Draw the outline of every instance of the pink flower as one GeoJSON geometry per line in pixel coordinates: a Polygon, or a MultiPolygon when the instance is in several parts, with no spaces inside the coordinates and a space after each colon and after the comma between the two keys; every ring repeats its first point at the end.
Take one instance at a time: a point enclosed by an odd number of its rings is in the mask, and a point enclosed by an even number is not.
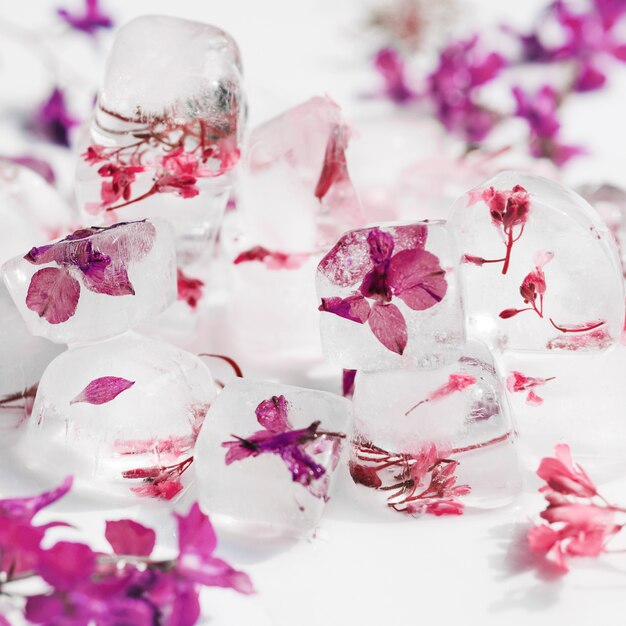
{"type": "Polygon", "coordinates": [[[179,267],[177,270],[177,296],[178,300],[185,301],[191,309],[196,309],[198,303],[202,297],[203,293],[204,282],[200,279],[189,277],[179,267]]]}
{"type": "Polygon", "coordinates": [[[158,177],[154,184],[154,191],[160,193],[175,193],[183,198],[191,198],[196,196],[201,192],[196,185],[197,180],[195,176],[184,174],[179,175],[175,174],[164,173],[158,177]]]}
{"type": "MultiPolygon", "coordinates": [[[[546,481],[549,488],[562,494],[590,498],[597,495],[597,488],[579,464],[573,465],[570,449],[567,444],[558,444],[555,448],[555,458],[549,457],[542,459],[537,473],[539,477],[546,481]]],[[[544,491],[548,488],[544,487],[544,491]]]]}
{"type": "Polygon", "coordinates": [[[98,174],[104,178],[109,178],[112,180],[103,182],[101,188],[101,198],[104,206],[111,205],[123,198],[127,202],[131,196],[131,185],[135,182],[136,174],[143,171],[145,168],[138,166],[118,166],[108,163],[98,168],[98,174]]]}

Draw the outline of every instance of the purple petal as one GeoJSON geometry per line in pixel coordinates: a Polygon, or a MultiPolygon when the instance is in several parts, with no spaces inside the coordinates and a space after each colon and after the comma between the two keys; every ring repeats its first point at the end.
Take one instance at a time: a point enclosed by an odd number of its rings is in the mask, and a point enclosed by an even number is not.
{"type": "Polygon", "coordinates": [[[251,594],[255,592],[251,581],[247,574],[236,570],[223,560],[217,558],[211,557],[204,558],[200,560],[183,555],[179,560],[177,568],[178,573],[182,575],[189,580],[203,585],[208,586],[227,588],[231,588],[243,594],[251,594]]]}
{"type": "Polygon", "coordinates": [[[81,122],[70,114],[67,107],[63,91],[59,88],[55,88],[48,99],[41,105],[35,115],[35,125],[41,133],[45,136],[52,142],[66,147],[70,147],[69,131],[81,122]]]}
{"type": "Polygon", "coordinates": [[[370,314],[370,305],[366,299],[360,295],[355,295],[344,299],[339,297],[321,298],[320,311],[332,313],[348,320],[362,324],[366,322],[370,314]]]}
{"type": "Polygon", "coordinates": [[[84,402],[95,405],[100,405],[112,401],[120,394],[134,385],[136,381],[131,381],[124,378],[109,376],[105,376],[93,380],[69,403],[72,404],[84,402]]]}
{"type": "Polygon", "coordinates": [[[127,271],[125,267],[121,265],[111,265],[101,262],[96,262],[88,266],[88,269],[84,273],[84,283],[86,288],[96,293],[113,296],[135,295],[135,290],[128,277],[127,271]]]}
{"type": "Polygon", "coordinates": [[[38,572],[44,580],[54,587],[61,590],[69,590],[79,585],[90,578],[95,569],[96,561],[95,554],[90,547],[84,544],[68,542],[58,542],[52,548],[42,551],[39,561],[38,572]]]}
{"type": "Polygon", "coordinates": [[[70,490],[73,480],[72,476],[68,476],[59,487],[36,496],[24,498],[17,498],[0,500],[0,516],[30,520],[40,510],[52,504],[64,496],[70,490]]]}
{"type": "Polygon", "coordinates": [[[283,432],[292,428],[288,418],[288,408],[289,404],[284,396],[280,395],[271,398],[260,403],[255,410],[255,414],[260,425],[271,432],[276,433],[283,432]]]}
{"type": "Polygon", "coordinates": [[[106,526],[105,537],[111,546],[115,554],[129,556],[150,556],[154,548],[156,541],[156,535],[155,531],[140,524],[132,520],[126,519],[115,521],[107,521],[106,526]]]}
{"type": "Polygon", "coordinates": [[[56,620],[63,620],[65,613],[65,606],[63,600],[59,597],[55,595],[36,595],[27,597],[24,614],[29,623],[40,624],[49,624],[60,623],[56,620]]]}
{"type": "Polygon", "coordinates": [[[40,269],[32,276],[26,298],[26,306],[51,324],[58,324],[66,321],[75,314],[80,295],[80,286],[77,280],[71,276],[67,270],[53,267],[40,269]]]}
{"type": "Polygon", "coordinates": [[[369,233],[367,239],[369,247],[371,260],[375,264],[379,264],[390,259],[394,249],[395,243],[392,235],[383,231],[378,228],[374,228],[369,233]]]}
{"type": "Polygon", "coordinates": [[[305,486],[309,486],[311,482],[318,479],[326,473],[325,468],[317,463],[298,445],[295,445],[286,447],[280,452],[280,456],[287,465],[292,475],[292,480],[305,486]]]}
{"type": "Polygon", "coordinates": [[[444,270],[440,266],[438,258],[431,253],[421,249],[401,251],[390,260],[387,272],[387,279],[395,295],[405,302],[411,309],[418,311],[428,309],[442,300],[447,291],[447,283],[444,270]]]}
{"type": "Polygon", "coordinates": [[[400,310],[393,304],[375,304],[372,308],[369,320],[369,324],[373,333],[380,342],[388,349],[402,356],[407,344],[408,339],[406,322],[400,310]]]}
{"type": "Polygon", "coordinates": [[[72,28],[83,32],[89,35],[94,35],[98,29],[107,29],[113,27],[113,22],[111,18],[102,12],[98,6],[98,0],[86,0],[85,14],[74,14],[65,9],[58,9],[57,13],[61,19],[65,21],[72,28]]]}
{"type": "Polygon", "coordinates": [[[194,586],[191,582],[187,584],[181,581],[177,587],[167,621],[167,626],[192,626],[197,623],[200,616],[199,589],[194,586]]]}
{"type": "Polygon", "coordinates": [[[175,513],[178,527],[178,538],[179,548],[181,556],[186,554],[195,555],[205,558],[210,557],[217,545],[217,538],[212,525],[208,517],[202,512],[198,503],[196,502],[191,507],[187,515],[185,516],[175,513]]]}

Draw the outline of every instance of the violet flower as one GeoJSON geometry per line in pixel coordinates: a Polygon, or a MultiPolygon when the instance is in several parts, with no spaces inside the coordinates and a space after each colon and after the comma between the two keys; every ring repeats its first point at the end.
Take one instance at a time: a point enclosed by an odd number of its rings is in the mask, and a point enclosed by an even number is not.
{"type": "Polygon", "coordinates": [[[408,86],[406,78],[404,63],[399,53],[393,48],[388,47],[380,50],[376,55],[374,61],[375,68],[378,70],[385,83],[385,94],[394,102],[401,105],[406,104],[415,99],[418,95],[408,86]]]}
{"type": "Polygon", "coordinates": [[[221,446],[227,449],[225,460],[226,465],[248,458],[256,457],[262,454],[275,454],[281,457],[291,473],[293,481],[306,487],[313,496],[327,500],[328,481],[327,476],[327,468],[316,462],[313,456],[329,448],[331,452],[331,463],[333,470],[339,458],[339,440],[345,438],[345,434],[328,432],[320,429],[320,421],[314,421],[306,428],[293,430],[288,415],[289,404],[283,395],[275,396],[260,403],[255,410],[256,419],[264,429],[244,438],[234,435],[235,440],[223,442],[221,446]]]}
{"type": "Polygon", "coordinates": [[[85,9],[84,13],[72,13],[66,9],[61,8],[57,10],[58,16],[72,28],[92,36],[100,29],[107,29],[113,27],[113,22],[110,16],[106,15],[99,7],[99,0],[85,0],[85,9]]]}
{"type": "Polygon", "coordinates": [[[35,128],[45,136],[50,142],[66,147],[70,147],[70,132],[73,127],[79,125],[80,121],[71,114],[68,109],[63,91],[56,86],[49,97],[39,108],[36,113],[34,122],[35,128]]]}
{"type": "Polygon", "coordinates": [[[438,66],[428,78],[427,95],[434,104],[437,117],[448,130],[461,136],[469,143],[477,143],[484,139],[498,120],[498,115],[478,103],[475,90],[495,79],[506,65],[505,59],[497,53],[493,52],[486,53],[480,50],[478,35],[470,39],[452,43],[441,52],[438,66]]]}
{"type": "MultiPolygon", "coordinates": [[[[335,297],[323,298],[318,310],[337,315],[355,323],[363,324],[368,323],[375,337],[390,350],[402,356],[407,344],[408,336],[406,321],[401,311],[393,302],[393,298],[398,298],[413,311],[422,311],[440,303],[447,291],[447,280],[437,257],[420,246],[393,253],[396,243],[393,236],[375,227],[368,235],[369,259],[373,267],[363,278],[360,286],[354,293],[346,298],[335,297]]],[[[329,264],[328,257],[332,255],[333,251],[321,262],[329,264]]]]}

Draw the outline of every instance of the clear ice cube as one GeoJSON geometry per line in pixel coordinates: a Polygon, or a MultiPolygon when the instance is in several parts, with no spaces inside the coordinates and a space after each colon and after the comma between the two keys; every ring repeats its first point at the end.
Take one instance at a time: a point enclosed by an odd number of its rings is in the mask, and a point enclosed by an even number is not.
{"type": "Polygon", "coordinates": [[[520,434],[519,443],[520,456],[531,471],[536,471],[541,458],[552,455],[555,445],[561,443],[570,445],[574,457],[596,480],[610,480],[623,473],[626,466],[624,451],[626,444],[626,422],[623,415],[623,408],[626,403],[626,389],[623,378],[626,367],[626,346],[617,343],[611,350],[579,354],[574,360],[568,353],[505,353],[501,355],[511,409],[520,434]]]}
{"type": "Polygon", "coordinates": [[[199,436],[195,454],[195,467],[201,504],[215,522],[234,531],[270,536],[297,536],[311,530],[321,518],[341,452],[350,433],[351,409],[349,401],[333,394],[267,382],[258,382],[242,379],[229,383],[213,403],[199,436]]]}
{"type": "Polygon", "coordinates": [[[0,431],[17,427],[25,421],[30,413],[37,385],[45,368],[53,358],[62,352],[65,347],[35,336],[30,333],[4,285],[0,283],[0,316],[3,326],[0,336],[0,431]]]}
{"type": "Polygon", "coordinates": [[[539,177],[515,172],[504,172],[487,181],[458,200],[453,210],[449,223],[455,235],[462,260],[461,269],[469,335],[484,340],[492,347],[499,349],[544,351],[549,350],[581,351],[606,349],[619,337],[624,321],[624,295],[622,271],[614,241],[605,224],[591,206],[575,193],[559,184],[539,177]]]}
{"type": "Polygon", "coordinates": [[[469,341],[456,362],[436,369],[416,371],[396,370],[357,373],[354,394],[354,437],[351,449],[350,471],[354,482],[376,493],[382,504],[408,514],[433,513],[461,513],[464,505],[481,508],[502,506],[512,501],[522,488],[515,445],[516,434],[510,419],[506,397],[490,354],[484,344],[469,341]]]}
{"type": "Polygon", "coordinates": [[[142,221],[123,224],[108,228],[95,228],[82,229],[55,243],[32,249],[23,256],[16,257],[2,265],[2,276],[17,307],[32,334],[45,337],[57,343],[75,343],[99,340],[123,333],[167,308],[176,298],[175,250],[171,229],[167,223],[142,221]]]}
{"type": "Polygon", "coordinates": [[[253,130],[249,139],[237,191],[237,209],[241,216],[243,230],[252,239],[252,244],[282,253],[311,253],[329,245],[344,231],[363,224],[358,197],[350,179],[345,153],[350,135],[349,129],[343,120],[339,106],[328,97],[315,97],[287,111],[253,130]]]}
{"type": "Polygon", "coordinates": [[[0,160],[0,264],[33,245],[40,245],[65,232],[76,221],[71,210],[54,188],[47,184],[43,178],[28,168],[0,160]]]}
{"type": "Polygon", "coordinates": [[[123,497],[135,494],[170,499],[181,490],[181,477],[189,465],[198,431],[216,392],[215,385],[208,369],[198,357],[171,345],[130,333],[109,340],[72,348],[55,359],[47,368],[41,380],[23,444],[29,466],[59,476],[74,475],[79,488],[87,494],[92,489],[123,497]]]}
{"type": "Polygon", "coordinates": [[[233,39],[222,30],[207,24],[167,16],[141,16],[119,30],[108,60],[104,80],[91,126],[84,134],[77,176],[77,197],[85,216],[98,216],[105,223],[155,217],[169,220],[175,230],[179,260],[184,264],[192,262],[208,251],[215,239],[232,184],[232,172],[238,162],[246,115],[239,50],[233,39]]]}
{"type": "Polygon", "coordinates": [[[464,321],[455,251],[452,239],[443,222],[418,222],[387,225],[351,231],[345,234],[320,262],[317,275],[317,293],[320,300],[320,327],[323,352],[328,360],[346,369],[381,370],[402,367],[434,367],[455,359],[464,341],[464,321]]]}

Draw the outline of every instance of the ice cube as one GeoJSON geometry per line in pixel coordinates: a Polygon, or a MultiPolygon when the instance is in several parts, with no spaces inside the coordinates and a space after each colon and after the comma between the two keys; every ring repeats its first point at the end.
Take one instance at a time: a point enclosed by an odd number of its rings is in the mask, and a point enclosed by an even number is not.
{"type": "Polygon", "coordinates": [[[342,449],[350,431],[351,409],[349,401],[333,394],[267,382],[258,382],[242,379],[229,383],[213,403],[199,436],[195,454],[195,465],[201,504],[215,522],[233,530],[268,536],[298,535],[311,530],[320,520],[342,449]]]}
{"type": "Polygon", "coordinates": [[[108,228],[93,227],[79,230],[60,241],[32,249],[23,256],[17,257],[2,265],[3,278],[15,303],[31,333],[58,343],[78,343],[108,338],[124,332],[168,307],[176,298],[175,254],[172,234],[168,223],[143,221],[116,225],[108,228]]]}
{"type": "Polygon", "coordinates": [[[250,136],[237,190],[237,208],[242,220],[242,229],[253,241],[253,245],[262,246],[272,251],[287,253],[311,253],[329,245],[346,229],[363,225],[358,198],[350,179],[345,152],[349,141],[350,131],[342,118],[339,106],[327,97],[315,97],[287,111],[253,130],[250,136]]]}
{"type": "Polygon", "coordinates": [[[408,514],[431,513],[461,513],[464,505],[482,508],[490,508],[508,504],[522,488],[515,445],[516,434],[510,419],[506,398],[491,356],[484,344],[469,341],[456,362],[436,369],[416,371],[398,370],[356,373],[354,396],[354,439],[351,448],[350,471],[354,482],[376,491],[381,503],[408,514]]]}
{"type": "Polygon", "coordinates": [[[60,196],[43,178],[26,167],[0,160],[0,264],[33,245],[40,245],[67,231],[74,221],[74,217],[69,207],[60,196]]]}
{"type": "Polygon", "coordinates": [[[449,221],[462,256],[462,272],[465,308],[468,318],[468,333],[487,342],[493,347],[514,350],[602,350],[612,345],[620,334],[624,320],[624,297],[622,271],[614,241],[604,223],[593,209],[577,194],[557,183],[539,177],[506,171],[487,181],[458,200],[449,221]]]}
{"type": "Polygon", "coordinates": [[[351,231],[344,235],[319,264],[317,276],[317,293],[321,301],[320,326],[323,351],[327,359],[346,369],[381,370],[402,367],[434,367],[455,359],[464,341],[464,319],[457,274],[456,257],[451,238],[443,222],[418,222],[375,227],[351,231]]]}
{"type": "Polygon", "coordinates": [[[198,357],[163,342],[130,333],[107,341],[71,348],[52,362],[42,377],[24,441],[25,457],[34,469],[61,476],[74,475],[80,489],[86,493],[93,489],[122,497],[135,494],[170,499],[181,490],[181,476],[189,465],[198,431],[215,394],[215,386],[210,372],[198,357]]]}
{"type": "Polygon", "coordinates": [[[81,141],[82,155],[77,172],[77,193],[80,207],[86,215],[97,216],[106,223],[153,217],[167,219],[175,229],[178,253],[182,263],[189,263],[208,251],[216,236],[232,182],[231,174],[238,160],[245,122],[246,108],[241,76],[242,68],[237,44],[226,32],[207,24],[167,16],[143,16],[132,21],[119,30],[108,60],[104,81],[91,126],[81,141]]]}
{"type": "Polygon", "coordinates": [[[514,418],[520,434],[519,445],[520,454],[524,462],[532,471],[536,471],[541,458],[552,455],[554,446],[559,443],[569,444],[574,456],[595,480],[610,480],[623,473],[626,466],[624,451],[626,444],[626,422],[622,413],[626,402],[626,389],[623,378],[626,367],[626,346],[617,343],[612,349],[602,352],[583,353],[573,360],[568,353],[504,353],[502,357],[507,389],[514,418]]]}
{"type": "Polygon", "coordinates": [[[53,358],[66,348],[42,338],[34,337],[27,329],[4,284],[0,284],[0,316],[3,326],[0,336],[0,431],[17,427],[25,421],[30,413],[37,385],[45,368],[53,358]]]}

